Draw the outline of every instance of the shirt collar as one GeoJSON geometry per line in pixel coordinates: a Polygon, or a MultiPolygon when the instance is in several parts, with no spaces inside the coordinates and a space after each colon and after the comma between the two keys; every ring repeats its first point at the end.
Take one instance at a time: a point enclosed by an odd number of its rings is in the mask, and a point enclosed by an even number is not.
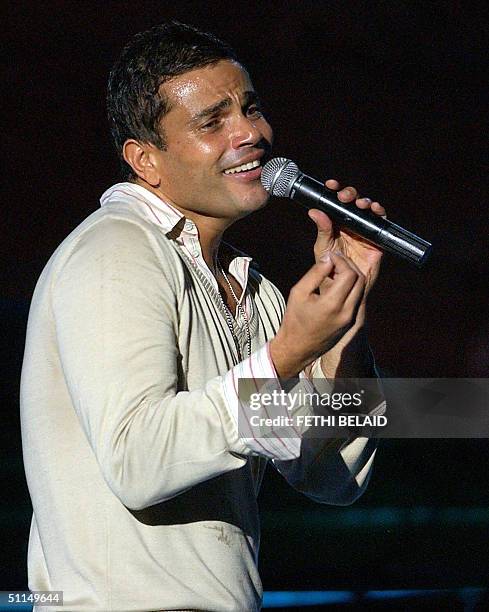
{"type": "MultiPolygon", "coordinates": [[[[128,204],[135,209],[140,211],[149,221],[159,225],[164,233],[183,247],[188,255],[209,273],[202,256],[198,235],[198,229],[194,223],[173,206],[164,201],[151,191],[138,184],[130,182],[122,182],[114,185],[105,191],[100,199],[101,206],[105,206],[118,203],[128,204]]],[[[252,261],[251,257],[222,241],[220,250],[223,264],[238,279],[242,286],[246,286],[249,265],[252,261]]],[[[258,267],[255,261],[252,267],[258,267]]],[[[215,283],[213,275],[211,280],[215,283]]]]}
{"type": "Polygon", "coordinates": [[[142,186],[131,182],[122,182],[114,185],[104,192],[100,199],[101,206],[104,206],[115,203],[126,203],[140,209],[150,221],[160,226],[165,234],[170,234],[170,238],[177,238],[181,232],[197,235],[197,229],[194,223],[190,220],[185,218],[183,214],[173,206],[163,200],[155,194],[142,186]]]}

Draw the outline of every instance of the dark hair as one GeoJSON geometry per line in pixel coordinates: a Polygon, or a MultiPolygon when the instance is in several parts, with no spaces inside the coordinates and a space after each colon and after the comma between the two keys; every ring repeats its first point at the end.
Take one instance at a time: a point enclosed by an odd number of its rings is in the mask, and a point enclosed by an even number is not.
{"type": "Polygon", "coordinates": [[[136,34],[125,47],[110,73],[107,94],[107,109],[110,128],[116,149],[120,159],[123,180],[130,180],[136,178],[134,171],[123,159],[122,151],[124,143],[130,137],[138,141],[151,143],[163,150],[165,149],[165,137],[159,126],[162,117],[170,110],[168,102],[159,92],[161,84],[176,76],[191,70],[215,63],[224,59],[237,61],[236,54],[230,46],[213,35],[174,20],[154,27],[146,31],[136,34]]]}

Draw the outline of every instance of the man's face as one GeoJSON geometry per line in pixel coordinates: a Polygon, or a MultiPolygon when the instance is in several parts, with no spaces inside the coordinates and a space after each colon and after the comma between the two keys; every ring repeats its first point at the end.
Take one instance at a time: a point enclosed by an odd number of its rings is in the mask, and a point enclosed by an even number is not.
{"type": "Polygon", "coordinates": [[[157,170],[161,179],[158,191],[162,198],[170,201],[184,212],[189,211],[198,214],[232,221],[264,206],[269,196],[262,186],[260,180],[261,168],[268,158],[273,136],[271,127],[262,115],[259,101],[247,73],[239,64],[229,61],[221,61],[216,64],[190,71],[172,79],[161,86],[171,105],[170,111],[163,117],[161,124],[167,145],[166,151],[155,150],[157,170]],[[228,170],[246,163],[253,163],[253,170],[230,172],[228,170]]]}

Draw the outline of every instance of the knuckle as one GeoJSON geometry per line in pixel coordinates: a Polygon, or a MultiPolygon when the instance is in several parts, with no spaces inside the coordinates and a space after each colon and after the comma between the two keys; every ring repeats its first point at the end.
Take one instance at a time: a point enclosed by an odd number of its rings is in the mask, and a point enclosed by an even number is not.
{"type": "Polygon", "coordinates": [[[334,304],[330,304],[328,310],[328,314],[333,320],[337,320],[341,315],[341,311],[337,304],[333,303],[334,304]]]}
{"type": "Polygon", "coordinates": [[[289,297],[293,299],[296,299],[300,293],[300,286],[297,284],[291,288],[289,293],[289,297]]]}

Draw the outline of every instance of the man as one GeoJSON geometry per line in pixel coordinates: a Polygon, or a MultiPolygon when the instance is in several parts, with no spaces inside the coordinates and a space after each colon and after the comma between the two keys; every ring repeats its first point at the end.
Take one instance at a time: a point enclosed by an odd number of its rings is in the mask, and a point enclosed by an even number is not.
{"type": "MultiPolygon", "coordinates": [[[[260,609],[262,587],[257,571],[259,525],[256,498],[268,459],[293,486],[320,502],[346,505],[358,498],[367,482],[376,446],[364,438],[311,443],[281,431],[262,437],[251,430],[237,392],[239,378],[301,377],[298,385],[310,385],[310,377],[375,376],[373,360],[364,334],[365,298],[378,273],[381,252],[345,234],[335,238],[328,217],[319,211],[309,213],[317,226],[316,263],[293,288],[287,306],[276,287],[250,267],[250,260],[220,242],[223,233],[232,223],[264,206],[268,197],[260,182],[261,167],[271,151],[272,134],[248,74],[226,43],[175,21],[138,35],[126,46],[109,79],[108,106],[112,131],[127,179],[102,195],[101,206],[67,237],[46,265],[34,293],[29,320],[21,390],[24,460],[33,509],[28,558],[30,590],[63,590],[65,610],[136,611],[173,610],[247,611],[260,609]]],[[[384,209],[348,188],[338,192],[341,200],[384,214],[384,209]]],[[[336,180],[326,184],[338,190],[336,180]]]]}

